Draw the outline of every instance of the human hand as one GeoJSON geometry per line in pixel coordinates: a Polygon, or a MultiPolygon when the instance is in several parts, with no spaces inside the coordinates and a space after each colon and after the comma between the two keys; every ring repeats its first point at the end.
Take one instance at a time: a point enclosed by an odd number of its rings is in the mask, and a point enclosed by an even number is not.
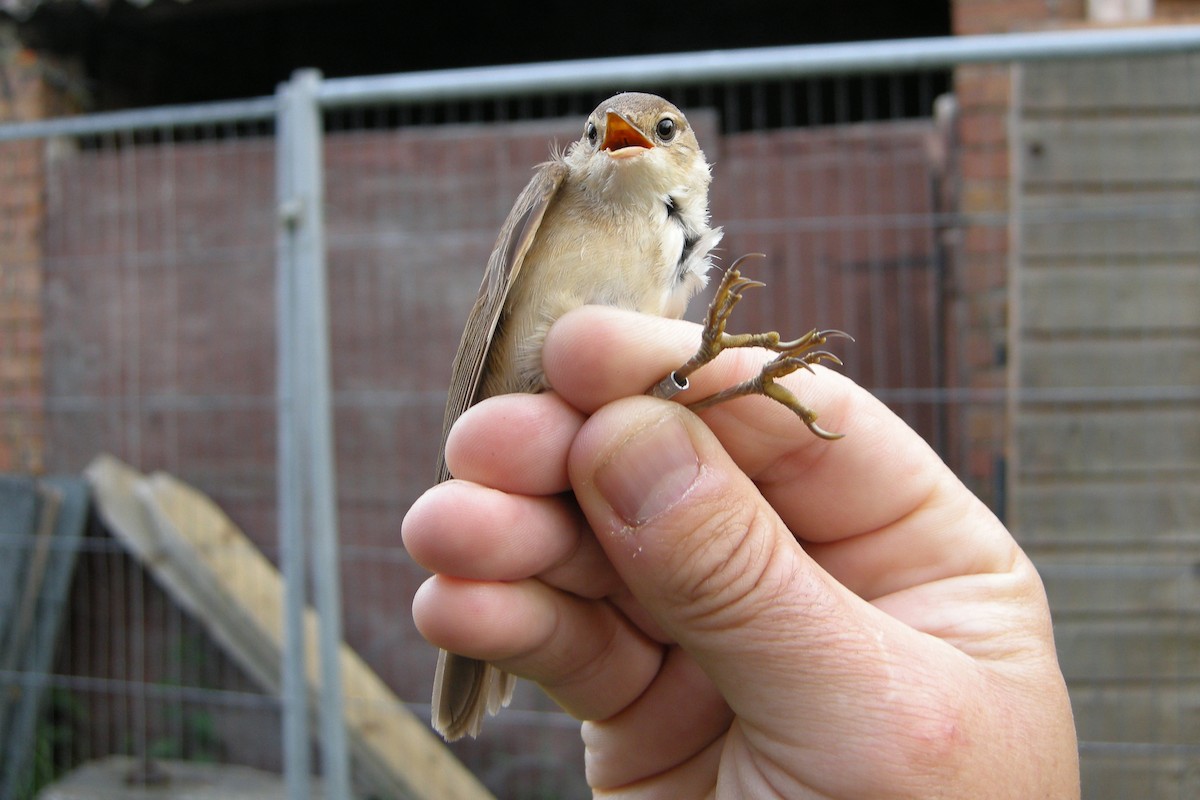
{"type": "MultiPolygon", "coordinates": [[[[416,593],[412,612],[422,634],[437,646],[486,660],[538,683],[583,724],[588,782],[603,797],[1070,798],[1079,794],[1076,742],[1069,703],[1057,663],[1044,591],[1033,567],[998,520],[955,478],[919,437],[866,392],[828,370],[793,376],[784,382],[846,438],[833,444],[812,437],[786,409],[756,397],[716,406],[698,418],[681,406],[636,395],[693,352],[698,331],[688,324],[591,306],[565,315],[549,332],[542,360],[555,393],[494,397],[469,410],[454,428],[446,453],[457,480],[434,487],[415,503],[403,523],[404,541],[413,557],[436,574],[416,593]]],[[[735,350],[694,376],[685,403],[757,372],[762,354],[735,350]]]]}

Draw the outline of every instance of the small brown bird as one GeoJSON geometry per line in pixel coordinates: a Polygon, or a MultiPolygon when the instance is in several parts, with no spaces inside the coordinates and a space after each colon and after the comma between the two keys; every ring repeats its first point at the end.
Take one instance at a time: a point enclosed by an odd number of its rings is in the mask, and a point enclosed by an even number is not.
{"type": "MultiPolygon", "coordinates": [[[[650,94],[621,93],[603,102],[589,115],[581,139],[537,168],[503,224],[454,360],[437,471],[438,483],[451,477],[444,460],[445,440],[452,425],[467,408],[486,397],[513,392],[539,392],[549,388],[541,367],[541,350],[547,330],[565,312],[586,304],[605,304],[665,317],[681,317],[690,298],[706,284],[712,250],[723,234],[709,224],[708,193],[711,171],[683,112],[664,99],[650,94]]],[[[831,353],[814,349],[839,331],[815,331],[787,343],[775,333],[734,335],[725,333],[725,321],[746,288],[763,285],[740,277],[738,260],[726,274],[709,311],[703,344],[696,356],[652,390],[664,398],[686,387],[687,375],[728,347],[763,346],[778,354],[758,376],[691,406],[696,409],[744,394],[761,393],[791,407],[818,436],[838,438],[815,425],[816,415],[772,379],[823,360],[838,361],[831,353]]],[[[485,662],[441,651],[433,691],[433,726],[449,741],[480,732],[485,711],[494,714],[511,699],[515,678],[485,662]]]]}

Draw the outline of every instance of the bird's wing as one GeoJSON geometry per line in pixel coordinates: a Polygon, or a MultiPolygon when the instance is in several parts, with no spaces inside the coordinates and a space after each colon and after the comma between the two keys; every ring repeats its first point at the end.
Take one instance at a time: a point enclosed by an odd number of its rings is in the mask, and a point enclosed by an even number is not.
{"type": "Polygon", "coordinates": [[[445,412],[437,466],[437,483],[451,477],[445,462],[445,442],[451,426],[465,410],[475,403],[491,344],[498,326],[509,290],[516,279],[533,242],[546,210],[566,175],[567,168],[561,161],[557,160],[539,165],[531,180],[520,194],[504,223],[489,259],[477,299],[468,317],[452,367],[452,374],[445,412]]]}

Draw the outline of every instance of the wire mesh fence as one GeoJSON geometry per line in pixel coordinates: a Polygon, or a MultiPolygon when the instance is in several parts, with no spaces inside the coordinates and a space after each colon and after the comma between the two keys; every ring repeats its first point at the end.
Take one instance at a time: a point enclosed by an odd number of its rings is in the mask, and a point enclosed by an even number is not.
{"type": "MultiPolygon", "coordinates": [[[[594,103],[621,87],[659,92],[684,107],[713,166],[712,219],[726,229],[723,258],[763,251],[753,275],[769,285],[739,307],[738,327],[800,332],[817,325],[853,332],[844,370],[891,405],[1011,527],[1040,566],[1055,612],[1058,644],[1079,724],[1087,797],[1186,797],[1200,784],[1200,634],[1196,622],[1200,501],[1200,36],[1188,45],[1115,47],[1088,60],[1055,60],[1066,51],[1039,43],[1020,59],[963,44],[910,48],[921,57],[887,61],[801,48],[804,71],[667,77],[656,68],[603,81],[404,92],[331,81],[322,118],[323,202],[344,643],[393,696],[426,719],[435,652],[413,630],[408,605],[424,574],[403,553],[398,527],[405,510],[431,482],[451,357],[498,227],[534,165],[575,138],[594,103]]],[[[26,235],[37,247],[7,250],[6,274],[38,270],[37,314],[10,335],[43,343],[44,394],[0,398],[5,425],[38,427],[46,472],[77,474],[106,452],[145,472],[161,470],[204,492],[228,518],[229,536],[279,565],[277,260],[280,252],[279,156],[270,101],[199,122],[196,110],[34,132],[0,143],[0,173],[16,187],[33,181],[45,197],[26,235]]],[[[73,769],[119,754],[121,775],[153,782],[156,764],[190,761],[284,770],[277,650],[225,623],[244,609],[214,586],[262,587],[271,576],[235,558],[192,585],[152,566],[176,548],[164,539],[141,551],[101,512],[81,538],[53,659],[39,670],[0,664],[0,684],[42,690],[40,722],[11,796],[27,798],[73,769]]],[[[575,725],[533,688],[521,685],[513,709],[493,721],[481,739],[451,748],[500,797],[587,797],[575,725]]],[[[387,795],[365,774],[352,730],[352,773],[357,793],[387,795]]],[[[6,552],[32,554],[35,532],[0,530],[6,552]]],[[[380,696],[346,697],[348,723],[380,696]]],[[[0,595],[0,619],[19,616],[19,596],[0,595]]]]}

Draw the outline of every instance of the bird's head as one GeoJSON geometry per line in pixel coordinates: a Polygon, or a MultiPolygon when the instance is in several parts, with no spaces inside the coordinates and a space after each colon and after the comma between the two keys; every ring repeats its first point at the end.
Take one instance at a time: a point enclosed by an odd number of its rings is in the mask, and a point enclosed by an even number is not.
{"type": "Polygon", "coordinates": [[[664,196],[684,187],[694,190],[706,190],[710,179],[709,168],[692,129],[683,113],[671,103],[656,95],[630,92],[616,95],[599,104],[587,119],[581,139],[574,143],[566,155],[566,164],[589,186],[603,193],[614,192],[664,196]]]}

